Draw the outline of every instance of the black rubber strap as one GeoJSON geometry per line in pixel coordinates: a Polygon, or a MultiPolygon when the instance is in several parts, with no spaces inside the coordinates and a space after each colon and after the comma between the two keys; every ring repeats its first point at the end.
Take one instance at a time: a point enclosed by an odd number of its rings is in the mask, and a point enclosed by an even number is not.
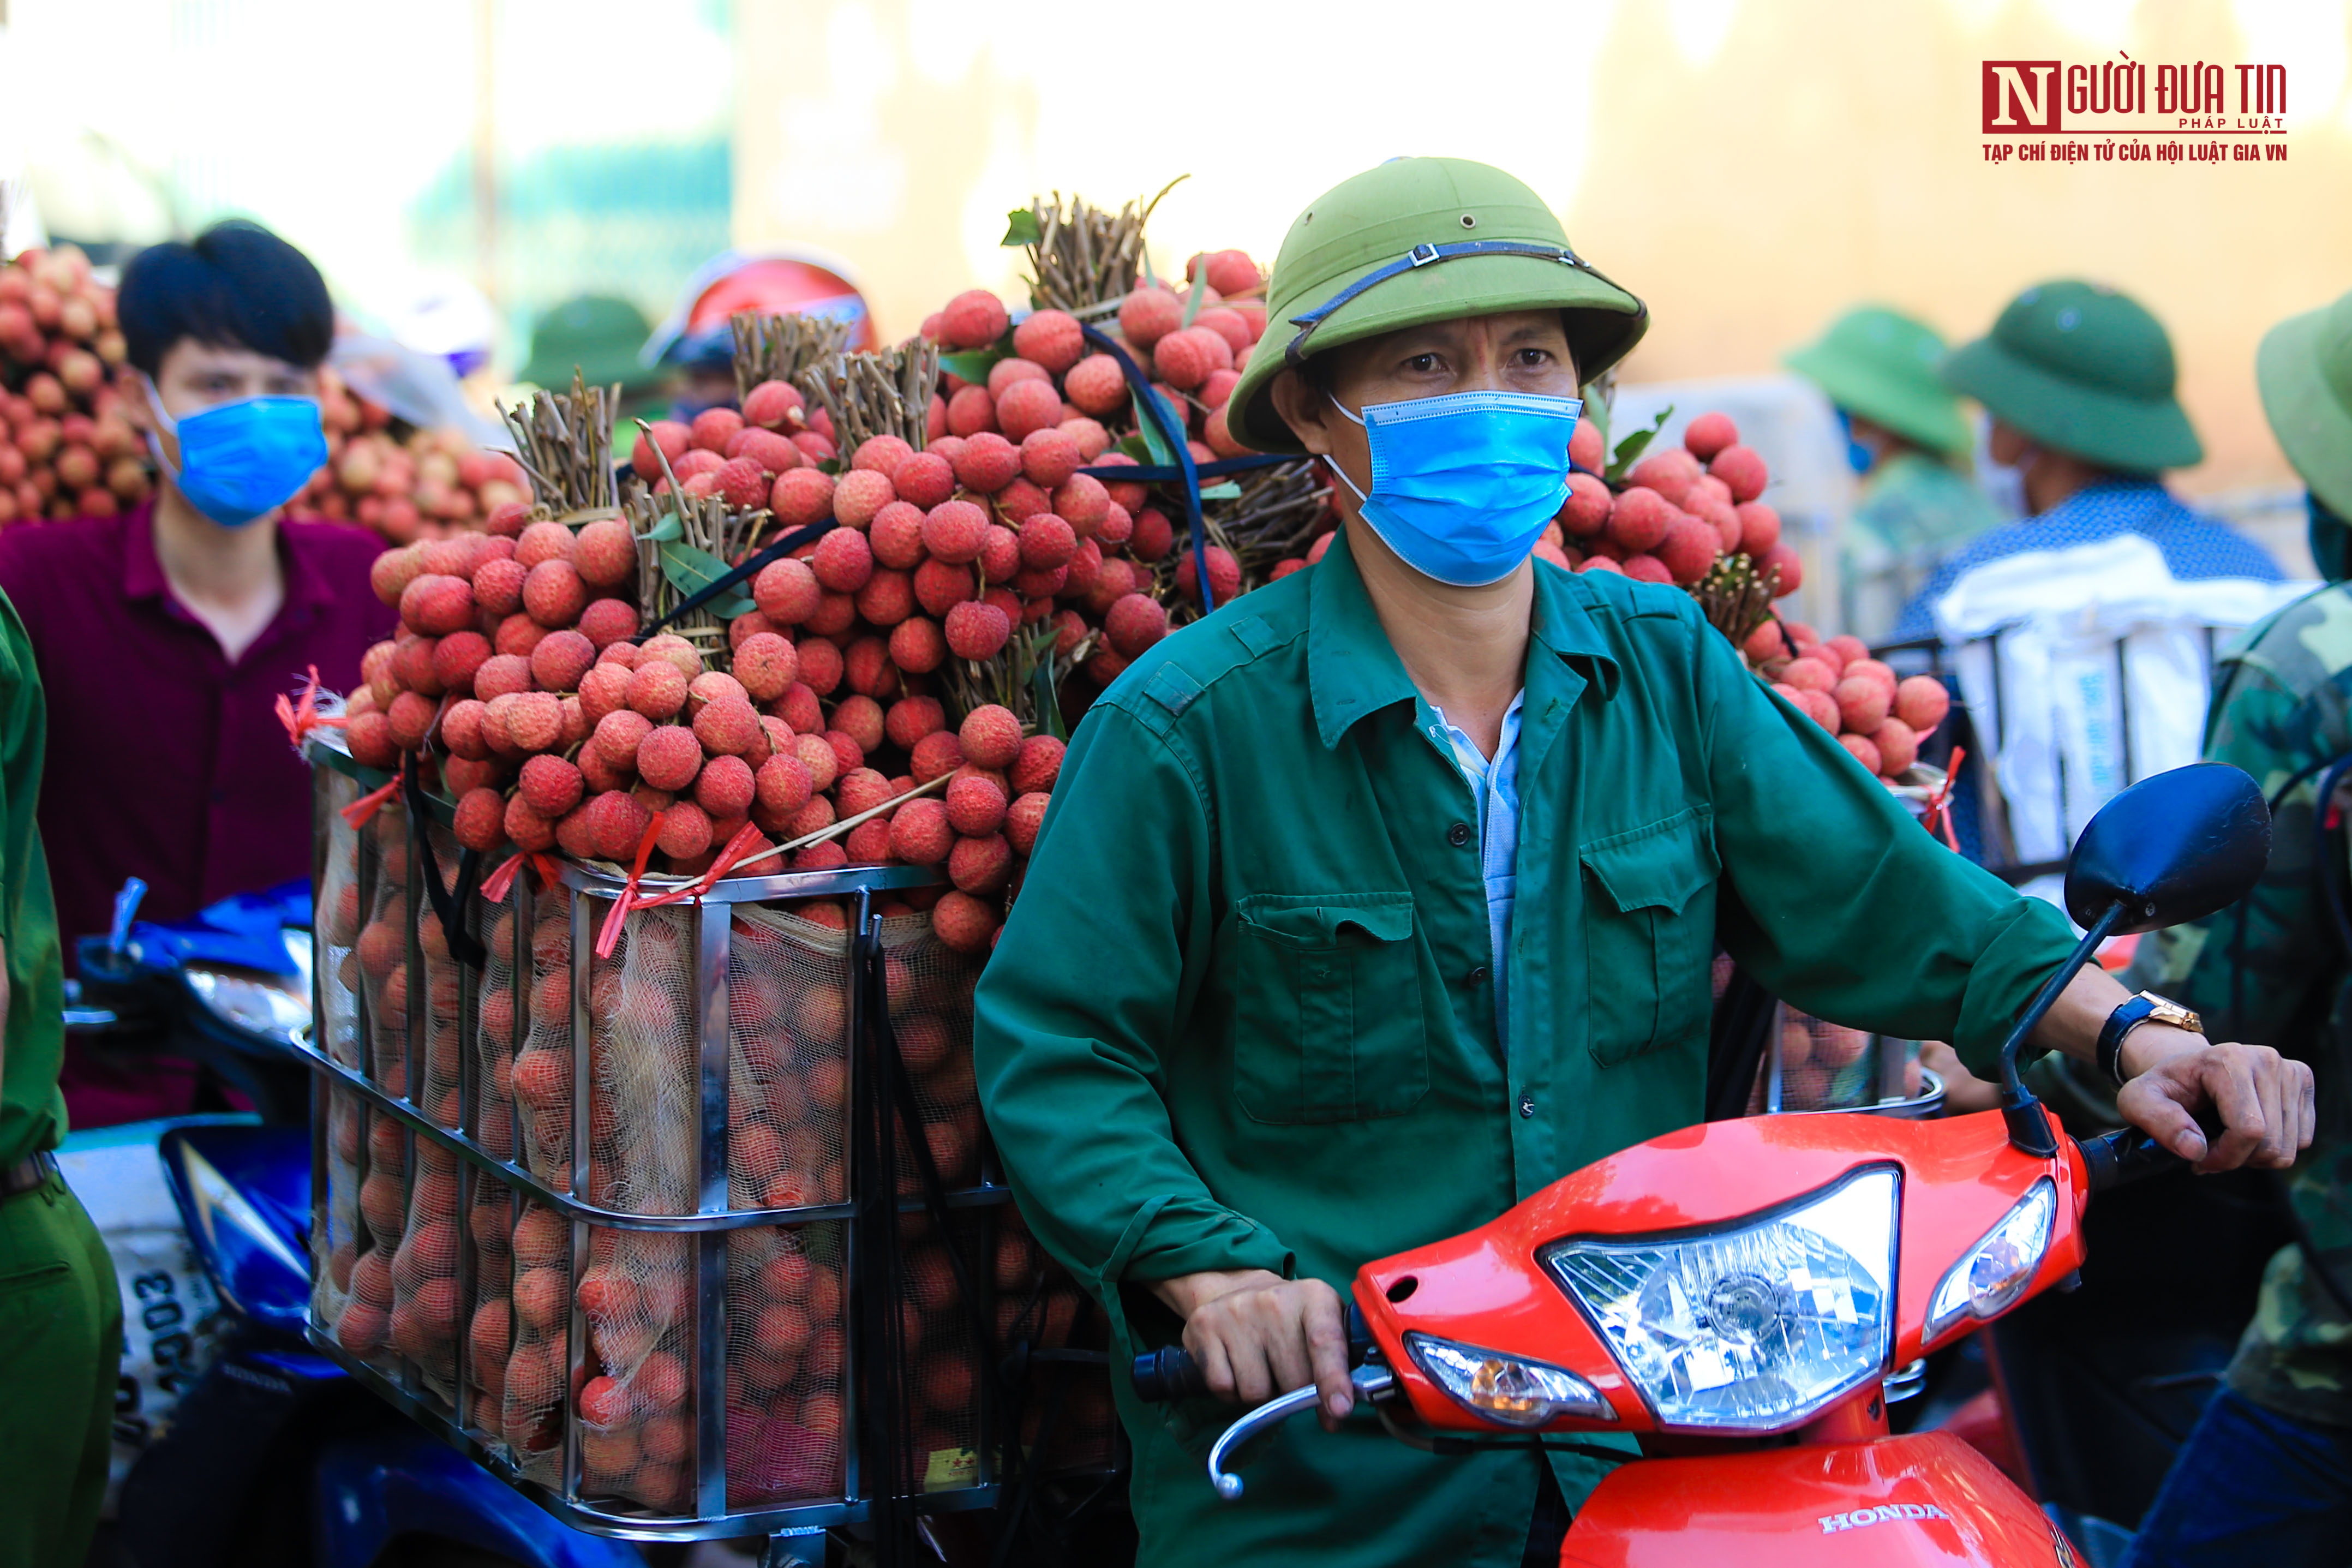
{"type": "Polygon", "coordinates": [[[642,643],[682,617],[696,611],[754,576],[768,564],[816,540],[841,524],[830,520],[789,532],[701,589],[694,593],[628,640],[642,643]]]}
{"type": "MultiPolygon", "coordinates": [[[[1213,613],[1215,607],[1206,556],[1205,528],[1202,510],[1200,468],[1192,458],[1186,428],[1173,423],[1172,413],[1152,388],[1150,379],[1118,342],[1091,324],[1080,323],[1086,340],[1115,359],[1134,393],[1139,417],[1150,417],[1160,426],[1164,438],[1177,458],[1174,479],[1159,482],[1181,484],[1203,616],[1213,613]]],[[[1129,470],[1129,477],[1140,470],[1129,470]]]]}
{"type": "Polygon", "coordinates": [[[432,818],[421,781],[417,757],[411,756],[402,773],[402,790],[412,838],[420,859],[427,899],[444,931],[446,946],[453,958],[478,970],[485,965],[488,954],[481,942],[465,927],[465,911],[478,886],[482,863],[478,852],[468,847],[461,852],[455,889],[444,888],[430,835],[432,818]]]}

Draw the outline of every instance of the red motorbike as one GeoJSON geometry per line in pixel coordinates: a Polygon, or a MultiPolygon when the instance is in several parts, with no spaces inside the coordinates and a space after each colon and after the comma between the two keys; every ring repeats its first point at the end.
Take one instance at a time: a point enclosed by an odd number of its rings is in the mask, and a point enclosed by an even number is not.
{"type": "MultiPolygon", "coordinates": [[[[1393,1436],[1442,1454],[1501,1444],[1580,1451],[1617,1465],[1578,1510],[1559,1561],[1596,1568],[1707,1564],[2074,1564],[2077,1551],[2021,1489],[1972,1447],[1943,1432],[1890,1435],[1885,1395],[1923,1358],[2046,1289],[2068,1286],[2085,1259],[2081,1218],[2094,1194],[2180,1163],[2137,1131],[2077,1141],[2063,1134],[2019,1079],[2019,1051],[2065,984],[2109,936],[2195,920],[2238,900],[2260,876],[2269,853],[2270,816],[2254,781],[2232,767],[2200,763],[2147,780],[2111,800],[2083,833],[2066,876],[2068,910],[2089,932],[2004,1042],[2001,1110],[1932,1122],[1825,1112],[1715,1121],[1651,1140],[1570,1174],[1476,1231],[1368,1263],[1355,1276],[1349,1318],[1355,1386],[1393,1436]],[[1641,1452],[1576,1441],[1580,1433],[1632,1436],[1641,1452]]],[[[1209,1480],[1228,1501],[1246,1495],[1236,1464],[1254,1437],[1318,1404],[1310,1385],[1255,1409],[1223,1433],[1208,1458],[1209,1480]]],[[[1133,1372],[1144,1398],[1174,1398],[1205,1389],[1186,1352],[1170,1348],[1139,1359],[1133,1372]]]]}

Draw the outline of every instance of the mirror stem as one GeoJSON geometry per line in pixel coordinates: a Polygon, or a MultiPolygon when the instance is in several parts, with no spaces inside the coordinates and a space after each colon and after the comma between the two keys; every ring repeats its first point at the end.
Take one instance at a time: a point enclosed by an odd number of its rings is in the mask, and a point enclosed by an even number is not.
{"type": "Polygon", "coordinates": [[[2124,903],[2113,902],[2040,991],[2004,1042],[2000,1057],[2000,1104],[2011,1144],[2022,1152],[2043,1159],[2056,1155],[2057,1142],[2044,1108],[2023,1084],[2017,1061],[2026,1042],[2076,973],[2091,960],[2126,912],[2124,903]]]}

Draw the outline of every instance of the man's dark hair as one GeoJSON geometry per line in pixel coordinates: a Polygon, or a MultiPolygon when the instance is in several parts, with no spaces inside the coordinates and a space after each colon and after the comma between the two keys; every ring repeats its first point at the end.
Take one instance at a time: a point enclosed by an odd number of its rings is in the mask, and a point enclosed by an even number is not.
{"type": "Polygon", "coordinates": [[[150,247],[130,260],[121,277],[116,306],[131,363],[152,377],[168,351],[183,340],[248,350],[309,369],[323,362],[332,343],[334,322],[332,302],[320,271],[302,252],[257,223],[229,219],[209,226],[191,243],[169,242],[150,247]]]}

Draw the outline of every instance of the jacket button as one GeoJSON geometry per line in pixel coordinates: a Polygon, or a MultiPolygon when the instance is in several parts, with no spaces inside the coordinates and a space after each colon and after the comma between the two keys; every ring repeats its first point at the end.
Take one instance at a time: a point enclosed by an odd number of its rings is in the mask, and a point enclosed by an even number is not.
{"type": "Polygon", "coordinates": [[[1523,1092],[1518,1101],[1518,1110],[1523,1118],[1532,1118],[1536,1111],[1535,1100],[1531,1093],[1523,1092]]]}
{"type": "Polygon", "coordinates": [[[1473,831],[1467,823],[1457,822],[1448,829],[1447,837],[1450,844],[1457,847],[1468,845],[1473,837],[1473,831]]]}
{"type": "Polygon", "coordinates": [[[1486,984],[1491,975],[1489,970],[1484,966],[1478,966],[1470,971],[1467,976],[1467,983],[1475,986],[1486,984]]]}

